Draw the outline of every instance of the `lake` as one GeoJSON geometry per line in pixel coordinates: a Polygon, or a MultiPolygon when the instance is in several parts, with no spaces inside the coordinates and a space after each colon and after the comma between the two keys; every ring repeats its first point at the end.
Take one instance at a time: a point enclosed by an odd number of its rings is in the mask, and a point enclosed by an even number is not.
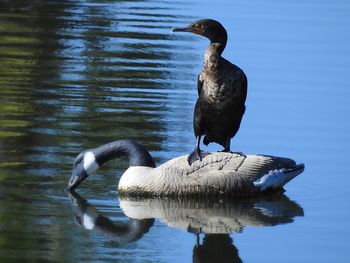
{"type": "MultiPolygon", "coordinates": [[[[350,245],[349,209],[350,157],[350,2],[342,0],[281,1],[209,1],[184,0],[172,1],[123,1],[35,0],[3,1],[0,6],[0,262],[34,261],[57,262],[319,262],[348,262],[350,245]],[[231,142],[232,150],[288,157],[305,164],[305,171],[286,186],[286,192],[281,196],[248,200],[125,199],[118,196],[117,185],[120,177],[128,166],[127,160],[122,158],[107,164],[82,184],[75,195],[65,192],[75,156],[85,149],[98,146],[117,139],[132,138],[145,146],[158,164],[190,152],[195,143],[192,127],[192,114],[197,95],[197,76],[203,65],[203,55],[209,41],[196,35],[170,32],[172,27],[185,25],[199,18],[214,18],[227,28],[229,38],[224,57],[242,68],[249,78],[247,109],[238,133],[231,142]]],[[[210,145],[207,150],[214,151],[221,150],[217,145],[210,145]]]]}

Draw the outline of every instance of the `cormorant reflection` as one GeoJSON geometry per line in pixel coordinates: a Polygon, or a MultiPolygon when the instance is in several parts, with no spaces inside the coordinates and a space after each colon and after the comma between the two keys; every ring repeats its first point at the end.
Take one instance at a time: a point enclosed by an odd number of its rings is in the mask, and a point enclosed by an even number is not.
{"type": "Polygon", "coordinates": [[[114,240],[121,242],[131,242],[141,238],[149,229],[153,225],[155,217],[168,226],[184,229],[187,231],[195,234],[197,240],[193,249],[193,262],[242,262],[239,256],[238,250],[233,243],[230,233],[237,232],[242,232],[243,228],[247,226],[271,226],[293,222],[295,216],[303,216],[303,209],[297,204],[284,195],[271,196],[254,199],[229,200],[181,198],[120,198],[120,206],[127,217],[129,217],[129,223],[113,223],[106,217],[99,214],[97,210],[90,206],[87,201],[80,197],[76,192],[70,195],[72,202],[72,206],[78,223],[89,229],[94,229],[100,232],[114,240]],[[200,236],[203,235],[202,242],[200,236]]]}
{"type": "Polygon", "coordinates": [[[193,262],[203,263],[206,262],[215,262],[222,263],[227,262],[234,263],[232,262],[238,263],[243,261],[239,258],[238,250],[233,243],[233,242],[229,234],[205,234],[202,245],[197,242],[193,249],[193,262]]]}

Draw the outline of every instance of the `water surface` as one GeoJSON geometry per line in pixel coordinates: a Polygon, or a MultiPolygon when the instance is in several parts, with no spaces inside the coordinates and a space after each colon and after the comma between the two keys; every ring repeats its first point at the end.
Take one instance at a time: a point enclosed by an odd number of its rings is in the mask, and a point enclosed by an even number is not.
{"type": "MultiPolygon", "coordinates": [[[[217,243],[227,248],[229,261],[261,262],[346,262],[348,257],[350,229],[347,220],[350,215],[348,205],[350,123],[349,59],[350,55],[350,4],[346,1],[291,1],[284,3],[277,1],[175,1],[23,1],[0,1],[0,262],[15,262],[26,259],[65,262],[73,261],[188,262],[195,260],[203,247],[215,252],[217,243]],[[201,235],[198,247],[195,232],[169,223],[158,215],[139,239],[121,243],[100,231],[89,230],[77,223],[70,197],[63,190],[67,183],[74,157],[84,149],[122,138],[132,138],[146,146],[158,164],[192,150],[195,141],[192,131],[192,112],[196,97],[196,82],[208,41],[197,36],[186,34],[171,34],[170,29],[204,17],[214,18],[223,23],[229,33],[229,42],[223,56],[244,69],[249,79],[247,109],[240,131],[232,141],[232,148],[246,153],[261,153],[289,157],[306,164],[306,172],[286,186],[286,197],[300,211],[292,215],[280,205],[284,221],[273,224],[245,225],[238,232],[234,229],[218,236],[201,235]]],[[[79,193],[99,214],[113,222],[130,222],[123,212],[116,188],[117,182],[127,166],[127,160],[122,159],[108,164],[79,188],[79,193]]],[[[275,211],[269,199],[264,205],[252,203],[235,211],[248,217],[250,211],[275,211]]],[[[217,146],[211,145],[208,150],[220,150],[217,146]]]]}

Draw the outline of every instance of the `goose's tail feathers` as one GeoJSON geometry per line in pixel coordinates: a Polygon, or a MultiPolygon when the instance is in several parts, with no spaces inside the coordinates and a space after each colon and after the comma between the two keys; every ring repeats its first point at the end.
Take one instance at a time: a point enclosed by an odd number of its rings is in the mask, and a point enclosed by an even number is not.
{"type": "Polygon", "coordinates": [[[254,186],[259,189],[260,189],[261,192],[268,190],[273,190],[281,188],[291,180],[301,173],[303,172],[305,167],[304,164],[298,164],[291,168],[285,168],[273,170],[270,171],[254,182],[254,186]]]}

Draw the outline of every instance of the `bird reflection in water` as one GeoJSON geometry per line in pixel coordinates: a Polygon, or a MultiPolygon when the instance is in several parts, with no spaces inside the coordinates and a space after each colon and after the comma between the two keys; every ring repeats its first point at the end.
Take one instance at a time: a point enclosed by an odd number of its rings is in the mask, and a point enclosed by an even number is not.
{"type": "Polygon", "coordinates": [[[201,244],[197,243],[193,249],[193,262],[203,263],[206,262],[221,262],[219,263],[228,262],[236,263],[240,262],[244,262],[239,258],[238,250],[235,246],[229,234],[206,234],[203,239],[203,243],[201,244]]]}
{"type": "Polygon", "coordinates": [[[89,230],[93,230],[105,236],[110,239],[119,243],[127,243],[136,241],[141,238],[144,234],[148,232],[151,226],[153,226],[154,220],[153,218],[139,220],[130,218],[128,222],[118,222],[114,223],[107,217],[103,215],[93,206],[88,203],[88,201],[83,198],[78,194],[73,191],[69,193],[70,199],[75,221],[79,225],[80,225],[89,230]]]}
{"type": "Polygon", "coordinates": [[[154,220],[158,219],[168,226],[183,229],[195,235],[196,239],[193,251],[193,262],[242,262],[239,256],[238,250],[234,244],[230,234],[236,232],[241,232],[245,226],[272,226],[294,222],[295,217],[304,215],[303,209],[296,203],[284,195],[278,195],[253,199],[229,200],[181,198],[119,198],[120,206],[125,214],[129,219],[128,223],[124,221],[114,223],[109,218],[102,215],[82,197],[73,191],[69,194],[76,222],[88,229],[97,231],[114,241],[121,243],[133,242],[141,238],[153,226],[154,220]]]}

